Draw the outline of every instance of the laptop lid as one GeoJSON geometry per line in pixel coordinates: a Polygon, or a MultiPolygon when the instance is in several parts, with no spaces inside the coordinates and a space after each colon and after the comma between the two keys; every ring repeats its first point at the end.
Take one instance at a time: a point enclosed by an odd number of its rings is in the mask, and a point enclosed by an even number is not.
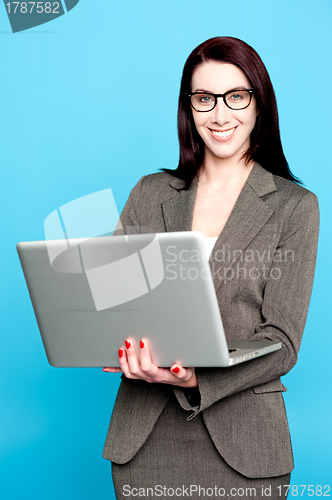
{"type": "Polygon", "coordinates": [[[48,360],[52,366],[85,367],[119,366],[117,352],[127,337],[132,339],[139,354],[139,339],[146,338],[149,342],[154,363],[160,366],[170,367],[174,362],[186,366],[227,366],[231,363],[209,265],[204,246],[202,235],[198,232],[178,232],[174,233],[141,234],[69,240],[65,246],[63,240],[22,242],[17,245],[19,255],[48,360]]]}

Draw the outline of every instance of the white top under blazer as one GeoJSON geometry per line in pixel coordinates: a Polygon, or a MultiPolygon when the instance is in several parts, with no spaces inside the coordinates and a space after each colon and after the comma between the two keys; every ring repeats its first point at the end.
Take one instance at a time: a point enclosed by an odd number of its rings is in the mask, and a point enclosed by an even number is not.
{"type": "Polygon", "coordinates": [[[213,248],[218,238],[219,237],[203,237],[207,258],[209,259],[213,248]]]}

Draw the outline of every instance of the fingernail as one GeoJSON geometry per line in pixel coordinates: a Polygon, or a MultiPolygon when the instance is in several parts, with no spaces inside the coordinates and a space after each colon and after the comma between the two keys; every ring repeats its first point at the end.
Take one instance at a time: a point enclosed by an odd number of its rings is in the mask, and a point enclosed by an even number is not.
{"type": "Polygon", "coordinates": [[[131,346],[131,342],[127,340],[125,340],[125,344],[127,349],[129,349],[131,346]]]}
{"type": "Polygon", "coordinates": [[[140,348],[143,349],[145,345],[144,341],[142,340],[140,340],[140,348]]]}
{"type": "Polygon", "coordinates": [[[103,368],[102,371],[107,372],[109,371],[105,368],[103,368]]]}
{"type": "Polygon", "coordinates": [[[124,352],[124,350],[123,349],[119,349],[118,354],[120,359],[121,357],[122,359],[124,352]]]}
{"type": "Polygon", "coordinates": [[[175,366],[171,371],[174,373],[179,373],[180,369],[178,366],[175,366]]]}

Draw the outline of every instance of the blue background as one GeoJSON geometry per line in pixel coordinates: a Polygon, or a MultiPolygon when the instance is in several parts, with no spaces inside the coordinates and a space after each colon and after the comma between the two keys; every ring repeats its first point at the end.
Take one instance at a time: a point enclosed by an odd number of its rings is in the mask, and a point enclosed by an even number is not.
{"type": "Polygon", "coordinates": [[[131,188],[142,175],[152,173],[163,167],[175,168],[178,160],[176,121],[177,101],[183,64],[192,49],[207,38],[223,35],[239,37],[254,47],[265,62],[276,91],[284,150],[292,171],[305,182],[305,186],[318,195],[321,209],[321,229],[317,270],[308,320],[297,366],[282,380],[289,389],[285,396],[295,455],[295,470],[292,476],[292,484],[332,485],[331,460],[332,437],[330,299],[331,270],[329,253],[331,240],[331,97],[332,3],[328,1],[259,0],[230,2],[193,0],[143,1],[82,0],[71,12],[49,23],[21,33],[12,34],[4,5],[0,5],[0,105],[1,175],[0,179],[1,221],[1,327],[0,497],[4,500],[58,500],[114,498],[109,463],[100,456],[119,380],[119,375],[105,374],[99,369],[55,369],[48,365],[15,248],[17,241],[44,239],[43,222],[47,215],[63,204],[87,194],[111,187],[120,211],[131,188]]]}

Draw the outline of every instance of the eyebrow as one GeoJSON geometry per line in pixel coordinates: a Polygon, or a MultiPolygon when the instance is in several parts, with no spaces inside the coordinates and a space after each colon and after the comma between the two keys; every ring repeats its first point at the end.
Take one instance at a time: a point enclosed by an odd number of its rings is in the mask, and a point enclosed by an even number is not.
{"type": "MultiPolygon", "coordinates": [[[[238,86],[233,88],[232,88],[226,91],[225,93],[234,91],[239,90],[246,90],[248,89],[244,86],[238,86]]],[[[197,89],[193,92],[204,92],[213,94],[214,93],[209,90],[203,89],[198,88],[200,89],[197,89]]]]}

